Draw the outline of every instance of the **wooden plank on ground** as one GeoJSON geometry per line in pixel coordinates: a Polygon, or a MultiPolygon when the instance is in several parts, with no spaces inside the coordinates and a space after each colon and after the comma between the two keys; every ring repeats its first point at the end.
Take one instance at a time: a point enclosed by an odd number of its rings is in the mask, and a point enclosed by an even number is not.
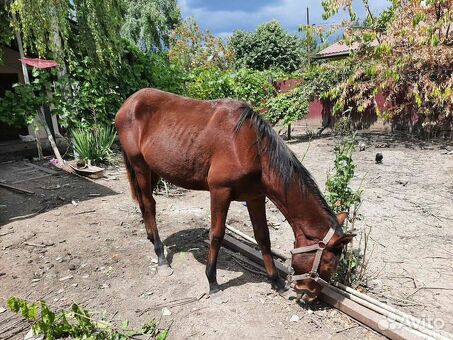
{"type": "Polygon", "coordinates": [[[28,163],[27,161],[26,166],[27,166],[35,168],[52,175],[58,174],[58,172],[54,170],[41,166],[32,163],[28,163]]]}
{"type": "Polygon", "coordinates": [[[12,182],[11,184],[15,184],[22,183],[28,181],[29,181],[45,178],[53,175],[51,174],[46,174],[42,175],[33,177],[27,178],[20,180],[12,182]]]}
{"type": "MultiPolygon", "coordinates": [[[[337,293],[331,288],[327,286],[322,291],[319,298],[329,305],[339,310],[363,324],[391,339],[402,340],[432,339],[432,338],[399,323],[393,320],[390,325],[388,320],[382,315],[367,308],[352,300],[337,293]]],[[[261,253],[257,250],[231,236],[226,234],[224,238],[223,245],[246,256],[253,261],[263,265],[263,261],[261,253]]],[[[281,275],[285,276],[289,273],[288,268],[278,261],[275,261],[276,266],[281,275]]]]}
{"type": "Polygon", "coordinates": [[[15,191],[20,193],[29,194],[34,194],[34,192],[24,189],[8,185],[4,183],[0,182],[0,187],[3,187],[7,189],[15,191]]]}
{"type": "Polygon", "coordinates": [[[341,311],[363,324],[375,330],[381,334],[391,339],[404,340],[409,339],[413,340],[424,339],[430,339],[430,337],[426,336],[419,332],[409,328],[395,321],[391,321],[384,316],[365,307],[339,294],[329,287],[327,286],[322,291],[320,295],[320,300],[341,311]]]}
{"type": "MultiPolygon", "coordinates": [[[[231,232],[258,246],[258,245],[255,239],[252,237],[229,225],[227,224],[226,223],[226,228],[231,232]]],[[[272,254],[277,257],[283,260],[286,260],[287,258],[286,254],[284,254],[279,251],[272,249],[271,250],[272,254]]]]}
{"type": "MultiPolygon", "coordinates": [[[[223,245],[227,247],[232,250],[236,251],[244,255],[253,261],[262,265],[264,264],[261,252],[252,247],[251,247],[244,243],[229,235],[225,234],[223,242],[223,245]]],[[[286,276],[288,273],[287,269],[281,262],[273,260],[277,269],[281,275],[286,276]]]]}

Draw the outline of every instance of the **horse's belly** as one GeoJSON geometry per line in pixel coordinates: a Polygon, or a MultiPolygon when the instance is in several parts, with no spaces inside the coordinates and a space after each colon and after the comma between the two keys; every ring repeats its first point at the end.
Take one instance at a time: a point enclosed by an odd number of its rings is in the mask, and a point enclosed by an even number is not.
{"type": "Polygon", "coordinates": [[[159,152],[148,152],[144,157],[146,162],[152,171],[156,173],[162,178],[173,184],[187,189],[196,190],[208,190],[207,179],[209,168],[209,160],[206,156],[199,155],[198,157],[185,153],[174,152],[178,149],[172,149],[159,152]]]}

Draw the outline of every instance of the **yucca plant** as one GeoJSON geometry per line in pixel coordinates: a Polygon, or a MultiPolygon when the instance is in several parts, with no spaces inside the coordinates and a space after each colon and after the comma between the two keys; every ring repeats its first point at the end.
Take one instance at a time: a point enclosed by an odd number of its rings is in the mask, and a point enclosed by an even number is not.
{"type": "Polygon", "coordinates": [[[111,148],[116,138],[116,130],[111,126],[94,125],[93,127],[85,129],[81,128],[77,129],[72,132],[73,146],[74,150],[78,155],[80,159],[87,162],[90,161],[93,163],[107,163],[111,161],[113,153],[111,148]]]}

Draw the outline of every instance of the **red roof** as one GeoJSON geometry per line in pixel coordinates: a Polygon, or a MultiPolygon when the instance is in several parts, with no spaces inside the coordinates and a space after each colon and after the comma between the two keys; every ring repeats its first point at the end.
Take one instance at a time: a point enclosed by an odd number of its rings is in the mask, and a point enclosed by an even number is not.
{"type": "Polygon", "coordinates": [[[52,60],[48,60],[36,58],[21,58],[20,61],[25,64],[36,68],[42,69],[56,67],[59,65],[56,61],[52,60]]]}
{"type": "MultiPolygon", "coordinates": [[[[348,55],[352,50],[356,50],[359,46],[359,43],[355,42],[353,42],[351,46],[346,45],[343,41],[339,41],[318,52],[317,57],[320,58],[326,58],[330,57],[348,55]]],[[[370,43],[370,46],[377,46],[378,42],[379,41],[375,40],[370,43]]]]}

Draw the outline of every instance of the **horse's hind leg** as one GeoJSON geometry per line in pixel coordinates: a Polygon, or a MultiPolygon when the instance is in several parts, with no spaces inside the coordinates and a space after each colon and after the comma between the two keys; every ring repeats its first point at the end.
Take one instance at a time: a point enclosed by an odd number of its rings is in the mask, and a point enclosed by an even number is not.
{"type": "Polygon", "coordinates": [[[231,190],[226,188],[219,189],[211,189],[210,193],[211,199],[211,227],[209,235],[210,243],[206,268],[206,275],[208,279],[210,288],[209,294],[213,294],[220,291],[216,276],[217,258],[225,233],[225,225],[227,214],[231,200],[231,190]]]}
{"type": "Polygon", "coordinates": [[[164,253],[164,246],[159,236],[155,217],[156,213],[156,203],[152,194],[159,180],[159,176],[149,170],[149,168],[145,165],[134,167],[135,174],[141,193],[138,198],[140,208],[143,218],[148,239],[153,243],[155,252],[158,257],[158,273],[166,275],[171,275],[173,271],[170,267],[164,253]]]}
{"type": "Polygon", "coordinates": [[[265,196],[247,201],[247,207],[253,227],[255,238],[261,250],[263,257],[265,267],[268,277],[271,282],[273,288],[280,290],[285,288],[285,281],[279,276],[272,257],[271,249],[271,245],[268,226],[267,224],[265,206],[265,196]]]}

